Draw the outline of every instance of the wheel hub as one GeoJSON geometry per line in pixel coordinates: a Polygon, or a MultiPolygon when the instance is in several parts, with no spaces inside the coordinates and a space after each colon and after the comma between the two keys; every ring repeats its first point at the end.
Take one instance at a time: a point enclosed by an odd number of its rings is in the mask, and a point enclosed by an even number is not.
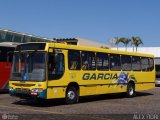
{"type": "Polygon", "coordinates": [[[75,93],[73,91],[69,91],[67,95],[69,99],[73,100],[75,97],[75,93]]]}
{"type": "Polygon", "coordinates": [[[129,92],[130,95],[133,95],[134,91],[132,87],[130,87],[129,92]]]}

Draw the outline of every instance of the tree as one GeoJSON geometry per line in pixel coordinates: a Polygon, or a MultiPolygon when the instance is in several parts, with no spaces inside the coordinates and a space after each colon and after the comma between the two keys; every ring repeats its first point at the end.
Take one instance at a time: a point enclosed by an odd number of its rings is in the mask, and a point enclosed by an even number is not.
{"type": "Polygon", "coordinates": [[[125,46],[125,51],[127,51],[127,47],[128,45],[131,41],[131,39],[123,37],[119,39],[119,42],[123,43],[125,46]]]}
{"type": "Polygon", "coordinates": [[[114,44],[117,46],[117,50],[118,50],[118,46],[120,42],[120,38],[118,37],[116,37],[114,38],[115,42],[114,44]]]}
{"type": "Polygon", "coordinates": [[[109,49],[109,47],[104,46],[100,46],[102,47],[100,48],[109,49]]]}
{"type": "Polygon", "coordinates": [[[112,44],[117,46],[117,50],[118,50],[118,46],[120,42],[120,38],[119,37],[115,37],[110,39],[109,38],[109,42],[112,44]]]}
{"type": "Polygon", "coordinates": [[[131,40],[131,44],[133,47],[133,52],[134,50],[134,45],[136,47],[136,51],[137,53],[137,49],[139,45],[143,44],[143,43],[140,37],[132,37],[131,40]]]}

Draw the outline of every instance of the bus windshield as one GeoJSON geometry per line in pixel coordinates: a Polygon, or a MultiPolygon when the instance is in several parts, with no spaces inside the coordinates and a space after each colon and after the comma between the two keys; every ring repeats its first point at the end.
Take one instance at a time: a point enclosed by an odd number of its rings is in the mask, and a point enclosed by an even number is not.
{"type": "Polygon", "coordinates": [[[46,53],[42,52],[18,52],[14,54],[13,61],[11,76],[11,80],[15,80],[32,81],[44,81],[45,79],[45,70],[46,66],[45,68],[46,53]]]}

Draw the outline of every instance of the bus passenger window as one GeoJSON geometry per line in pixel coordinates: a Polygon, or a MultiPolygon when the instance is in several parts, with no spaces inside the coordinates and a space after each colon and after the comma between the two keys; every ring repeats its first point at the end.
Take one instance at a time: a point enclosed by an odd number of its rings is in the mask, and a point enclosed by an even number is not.
{"type": "Polygon", "coordinates": [[[55,67],[55,73],[60,76],[63,75],[64,71],[64,57],[62,53],[61,53],[57,55],[55,59],[55,64],[56,62],[55,67]]]}
{"type": "Polygon", "coordinates": [[[50,53],[49,52],[48,65],[48,79],[51,80],[55,80],[59,79],[63,76],[64,72],[64,55],[61,53],[56,54],[50,53]]]}
{"type": "Polygon", "coordinates": [[[149,68],[151,72],[154,68],[154,62],[153,58],[150,58],[149,61],[150,68],[149,68]]]}
{"type": "Polygon", "coordinates": [[[156,78],[160,78],[160,65],[158,64],[155,65],[156,73],[156,78]]]}
{"type": "Polygon", "coordinates": [[[123,55],[121,57],[122,70],[126,71],[130,71],[131,69],[131,56],[123,55]]]}
{"type": "Polygon", "coordinates": [[[141,71],[141,62],[140,57],[136,56],[132,56],[132,70],[135,71],[141,71]]]}
{"type": "Polygon", "coordinates": [[[120,55],[116,54],[110,54],[110,70],[116,71],[120,71],[121,69],[120,55]]]}
{"type": "Polygon", "coordinates": [[[95,60],[95,53],[93,52],[82,52],[81,54],[82,60],[82,64],[81,69],[84,70],[95,70],[96,66],[95,63],[96,65],[95,60]]]}
{"type": "Polygon", "coordinates": [[[68,53],[68,68],[71,70],[80,70],[81,68],[81,62],[80,55],[80,51],[74,50],[69,50],[68,53]]]}
{"type": "Polygon", "coordinates": [[[7,49],[7,47],[0,47],[0,62],[7,62],[7,52],[9,52],[7,49]]]}
{"type": "Polygon", "coordinates": [[[141,60],[141,67],[142,71],[149,71],[149,59],[144,57],[142,57],[141,60]]]}
{"type": "Polygon", "coordinates": [[[13,53],[14,49],[13,47],[0,47],[0,61],[3,62],[12,62],[13,57],[13,53]]]}
{"type": "Polygon", "coordinates": [[[102,53],[96,53],[96,60],[97,70],[109,70],[109,61],[108,54],[102,53]]]}

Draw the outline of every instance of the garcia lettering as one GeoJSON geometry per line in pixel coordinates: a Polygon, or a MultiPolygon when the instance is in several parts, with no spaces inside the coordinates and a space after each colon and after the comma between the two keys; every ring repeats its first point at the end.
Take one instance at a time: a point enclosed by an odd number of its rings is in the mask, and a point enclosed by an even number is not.
{"type": "Polygon", "coordinates": [[[97,73],[89,74],[91,73],[87,73],[83,74],[83,75],[82,79],[85,80],[109,80],[118,79],[117,73],[113,74],[114,73],[101,73],[95,74],[97,73]]]}

